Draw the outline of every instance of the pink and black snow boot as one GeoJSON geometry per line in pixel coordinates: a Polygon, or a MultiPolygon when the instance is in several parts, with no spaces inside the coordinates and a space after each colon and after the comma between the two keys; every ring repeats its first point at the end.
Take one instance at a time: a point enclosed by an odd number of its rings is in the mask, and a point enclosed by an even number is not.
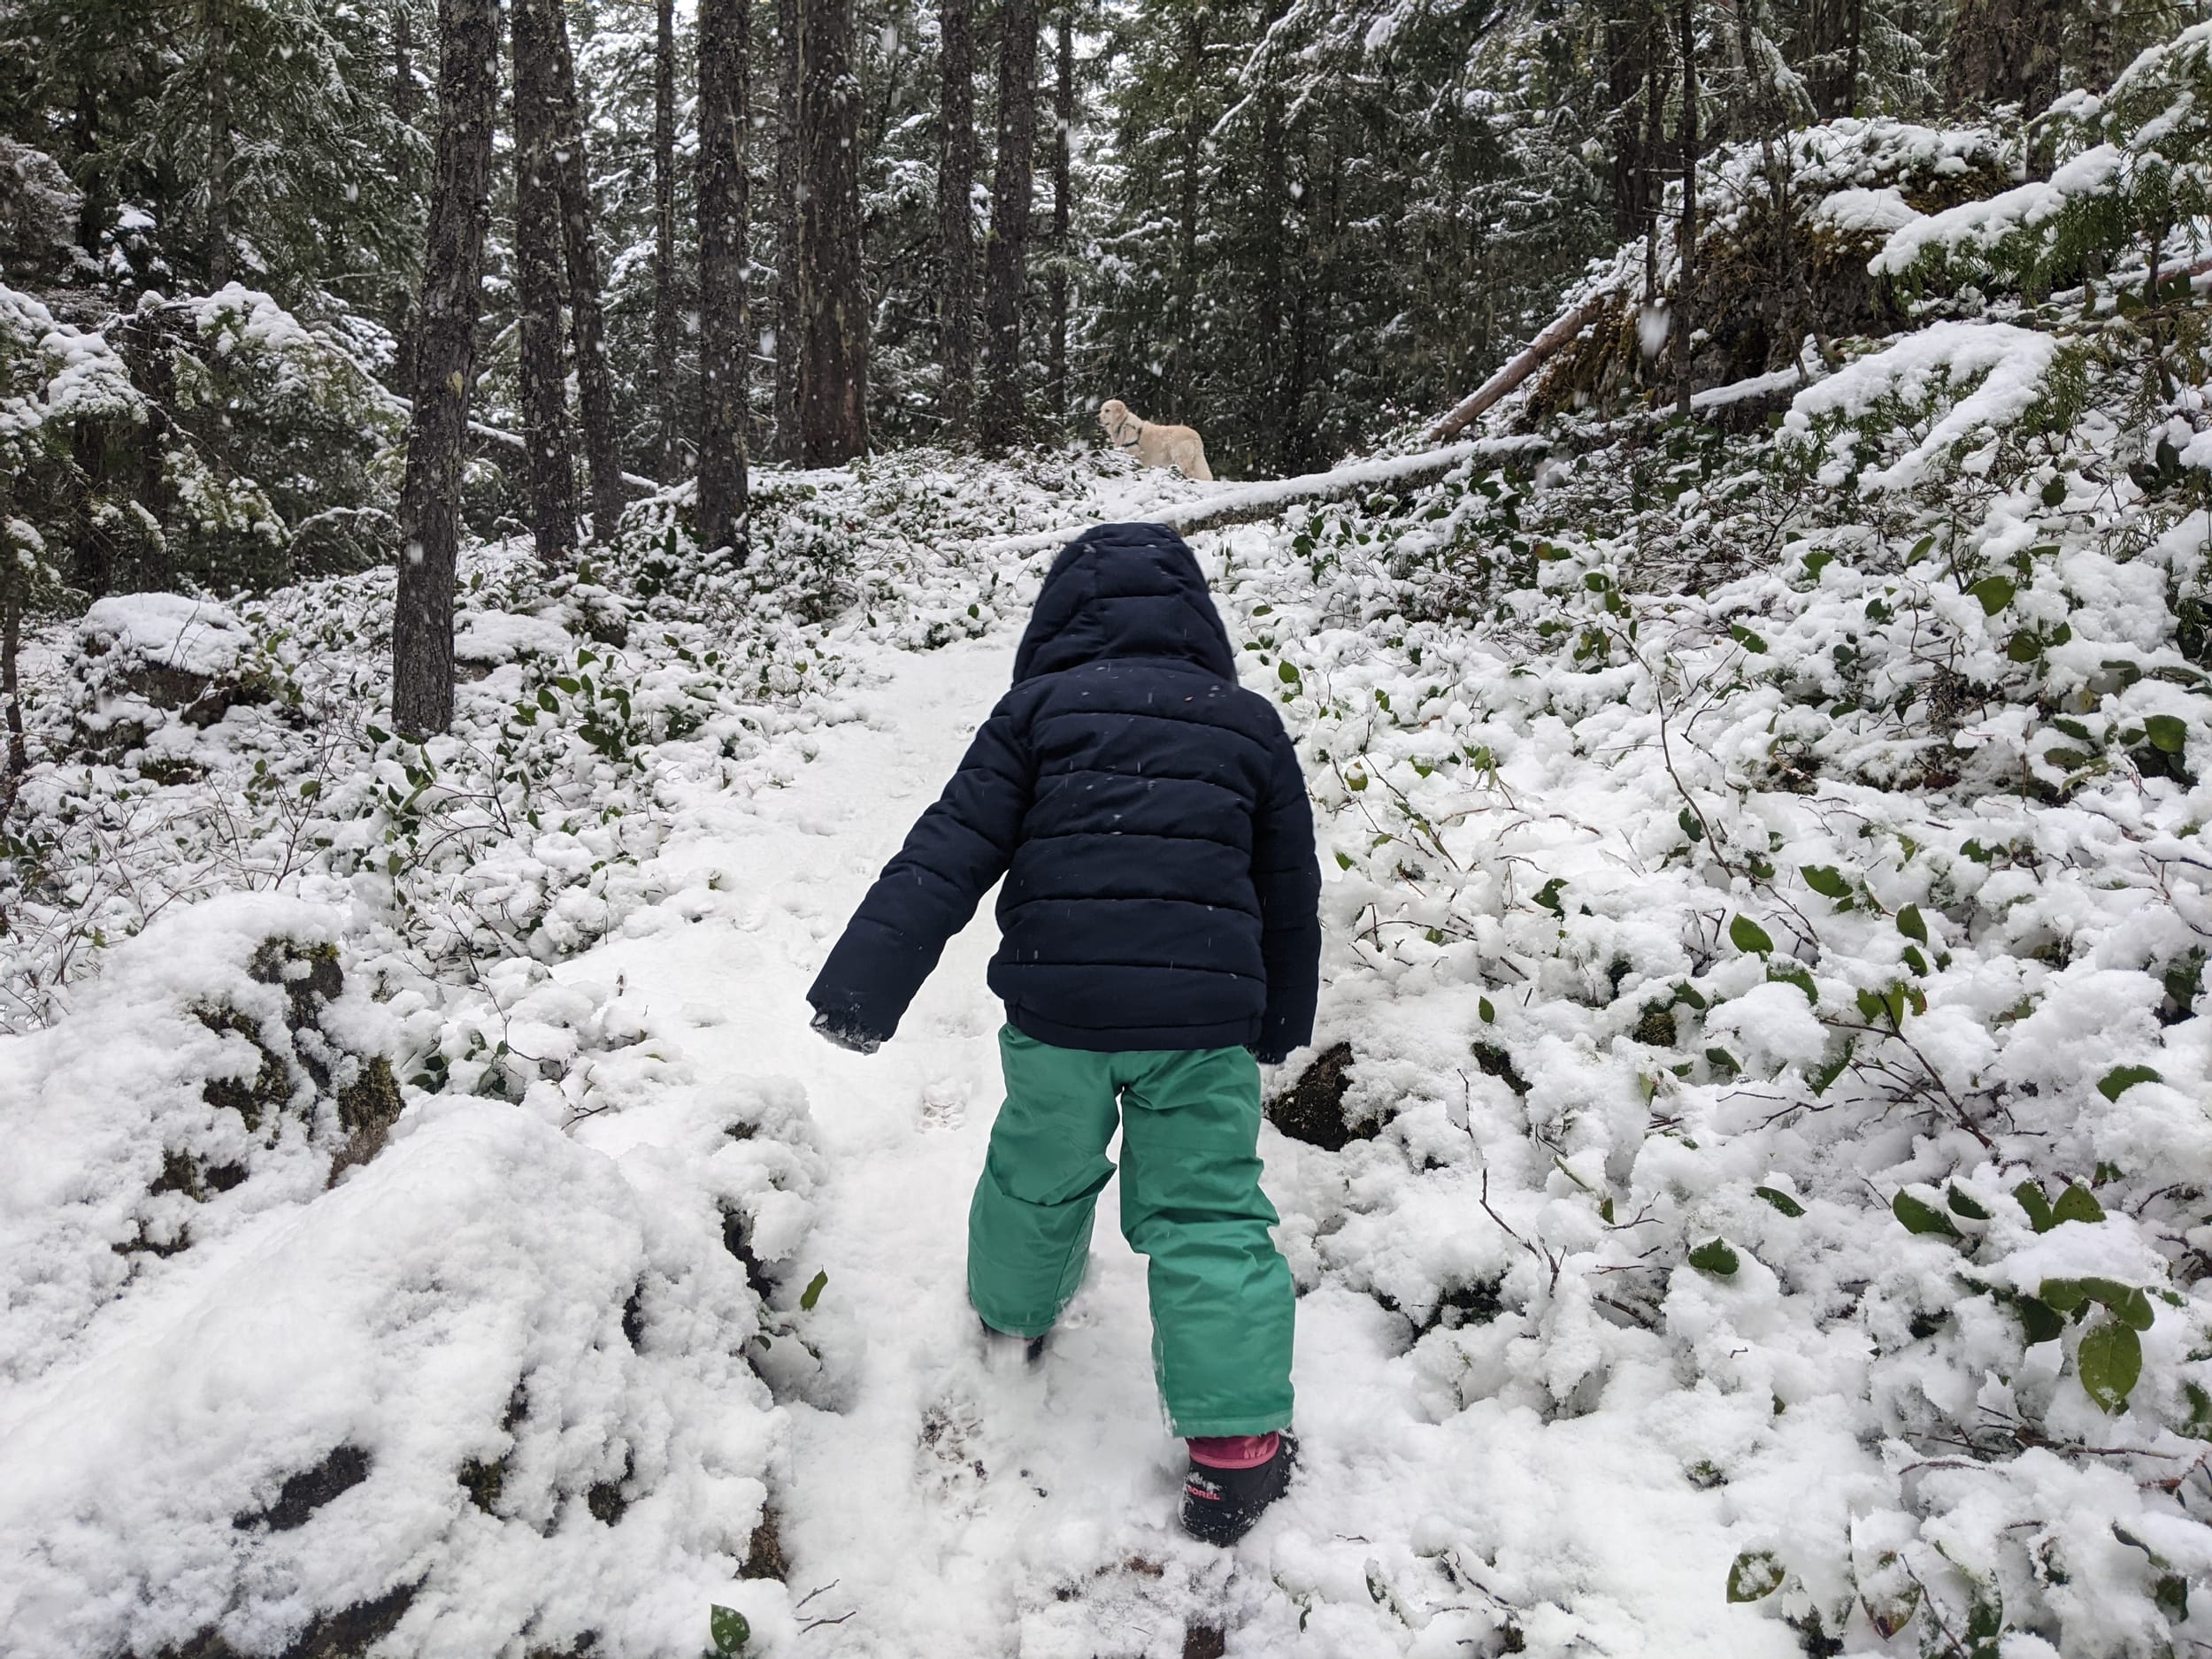
{"type": "Polygon", "coordinates": [[[1286,1492],[1298,1451],[1296,1438],[1287,1431],[1259,1436],[1224,1437],[1188,1441],[1191,1455],[1180,1512],[1183,1530],[1202,1541],[1224,1547],[1233,1544],[1250,1530],[1266,1507],[1286,1492]]]}

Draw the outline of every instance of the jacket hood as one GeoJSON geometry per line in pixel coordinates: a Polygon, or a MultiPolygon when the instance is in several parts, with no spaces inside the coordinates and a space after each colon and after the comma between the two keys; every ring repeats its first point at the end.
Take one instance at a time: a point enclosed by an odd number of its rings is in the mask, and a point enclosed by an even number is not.
{"type": "Polygon", "coordinates": [[[1110,657],[1162,657],[1187,661],[1225,680],[1236,679],[1236,657],[1194,557],[1180,538],[1162,524],[1128,523],[1097,526],[1082,534],[1060,554],[1044,580],[1015,660],[1014,683],[1110,657]]]}

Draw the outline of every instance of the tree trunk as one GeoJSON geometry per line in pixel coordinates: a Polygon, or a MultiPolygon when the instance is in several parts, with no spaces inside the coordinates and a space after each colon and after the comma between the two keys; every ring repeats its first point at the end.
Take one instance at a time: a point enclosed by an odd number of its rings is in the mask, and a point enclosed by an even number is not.
{"type": "Polygon", "coordinates": [[[697,489],[699,537],[703,549],[743,549],[748,492],[745,440],[749,349],[746,334],[745,260],[749,213],[747,150],[749,0],[702,0],[699,9],[698,183],[702,420],[697,489]]]}
{"type": "Polygon", "coordinates": [[[393,8],[393,76],[392,102],[395,117],[402,126],[412,126],[419,105],[413,64],[412,15],[411,0],[397,0],[393,8]]]}
{"type": "Polygon", "coordinates": [[[998,16],[1002,31],[998,81],[998,139],[993,181],[990,226],[986,246],[985,371],[979,435],[987,449],[1002,450],[1020,439],[1025,423],[1021,369],[1021,317],[1033,172],[1036,118],[1038,11],[1036,0],[1004,0],[998,16]]]}
{"type": "Polygon", "coordinates": [[[1055,421],[1065,421],[1070,415],[1067,354],[1071,265],[1071,150],[1075,109],[1072,8],[1064,4],[1056,15],[1056,140],[1053,162],[1054,199],[1051,267],[1048,288],[1050,326],[1048,370],[1048,402],[1055,421]]]}
{"type": "Polygon", "coordinates": [[[559,104],[554,46],[555,15],[561,0],[514,0],[510,37],[513,70],[513,132],[516,152],[514,248],[518,293],[520,396],[527,449],[532,527],[537,557],[549,570],[568,565],[575,549],[576,502],[567,421],[563,361],[557,112],[559,104]]]}
{"type": "Polygon", "coordinates": [[[1645,128],[1641,156],[1640,204],[1645,258],[1645,304],[1655,303],[1658,293],[1656,235],[1663,192],[1660,181],[1663,139],[1664,22],[1655,14],[1646,19],[1645,128]]]}
{"type": "Polygon", "coordinates": [[[1175,326],[1169,373],[1170,419],[1187,419],[1191,415],[1193,361],[1196,325],[1196,265],[1197,227],[1204,128],[1198,94],[1203,70],[1206,13],[1194,4],[1187,9],[1182,19],[1186,54],[1183,77],[1186,100],[1178,210],[1178,250],[1175,279],[1175,326]]]}
{"type": "Polygon", "coordinates": [[[1645,197],[1649,183],[1649,161],[1643,149],[1644,113],[1640,108],[1648,72],[1649,27],[1639,7],[1624,5],[1605,22],[1612,136],[1609,196],[1616,236],[1624,242],[1640,233],[1645,224],[1645,197]]]}
{"type": "Polygon", "coordinates": [[[661,478],[672,483],[680,475],[680,420],[677,378],[679,323],[676,273],[675,150],[675,95],[676,65],[673,0],[657,0],[654,195],[656,226],[654,312],[652,326],[661,478]]]}
{"type": "Polygon", "coordinates": [[[1981,110],[2007,102],[2020,104],[2023,118],[2031,121],[2047,111],[2057,95],[2062,27],[2068,10],[2056,0],[1960,0],[1955,10],[1946,57],[1946,94],[1954,106],[1981,110]]]}
{"type": "Polygon", "coordinates": [[[229,48],[227,24],[212,0],[203,0],[202,19],[205,40],[205,74],[208,103],[207,268],[210,290],[219,289],[232,280],[232,177],[235,142],[230,93],[229,48]]]}
{"type": "Polygon", "coordinates": [[[479,303],[495,105],[500,19],[498,0],[442,0],[438,134],[415,354],[416,378],[400,508],[403,544],[394,613],[393,717],[401,732],[419,739],[449,726],[453,703],[452,613],[459,524],[458,495],[479,303]]]}
{"type": "Polygon", "coordinates": [[[1863,22],[1863,0],[1813,0],[1806,11],[1803,27],[1804,83],[1817,119],[1825,121],[1855,113],[1861,30],[1863,22]]]}
{"type": "Polygon", "coordinates": [[[585,125],[563,5],[555,4],[552,14],[558,105],[556,181],[559,196],[561,229],[565,249],[570,312],[595,537],[603,542],[614,535],[624,501],[619,435],[612,377],[606,353],[600,267],[594,234],[585,125]]]}
{"type": "Polygon", "coordinates": [[[4,703],[6,736],[4,766],[0,768],[0,824],[4,824],[28,764],[19,680],[20,625],[27,589],[27,572],[19,558],[12,557],[0,563],[0,703],[4,703]]]}
{"type": "Polygon", "coordinates": [[[940,0],[941,90],[938,211],[941,282],[939,297],[940,409],[948,435],[958,440],[972,436],[974,409],[974,317],[976,293],[973,204],[976,152],[973,101],[972,0],[940,0]]]}
{"type": "Polygon", "coordinates": [[[853,62],[854,0],[804,0],[799,84],[799,120],[802,156],[799,265],[803,341],[799,375],[800,459],[808,466],[838,466],[863,454],[866,447],[866,370],[870,320],[863,281],[858,165],[860,89],[853,62]]]}
{"type": "Polygon", "coordinates": [[[801,455],[799,403],[803,333],[801,275],[799,186],[802,148],[799,114],[803,25],[800,0],[777,0],[778,96],[778,147],[775,161],[777,231],[777,275],[773,399],[777,455],[785,463],[796,463],[801,455]]]}
{"type": "Polygon", "coordinates": [[[1678,0],[1678,25],[1682,102],[1679,127],[1683,199],[1678,234],[1678,270],[1673,308],[1672,329],[1678,413],[1686,419],[1692,414],[1693,380],[1691,364],[1697,226],[1696,173],[1699,144],[1694,0],[1678,0]]]}
{"type": "Polygon", "coordinates": [[[1758,305],[1766,336],[1762,373],[1775,367],[1779,354],[1796,364],[1801,341],[1786,324],[1786,300],[1793,280],[1787,167],[1777,141],[1786,142],[1788,124],[1786,95],[1770,74],[1759,51],[1750,14],[1750,0],[1730,0],[1737,68],[1742,85],[1741,104],[1755,130],[1768,186],[1773,269],[1770,280],[1759,287],[1758,305]]]}

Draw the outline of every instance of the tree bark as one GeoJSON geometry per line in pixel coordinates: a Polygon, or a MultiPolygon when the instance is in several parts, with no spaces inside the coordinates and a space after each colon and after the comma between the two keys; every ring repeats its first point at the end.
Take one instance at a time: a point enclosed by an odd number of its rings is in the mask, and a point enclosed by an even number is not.
{"type": "Polygon", "coordinates": [[[702,0],[699,9],[699,132],[698,186],[702,420],[697,493],[699,536],[703,549],[744,549],[748,491],[745,423],[749,361],[746,321],[745,263],[749,212],[748,147],[749,0],[702,0]]]}
{"type": "Polygon", "coordinates": [[[777,0],[778,97],[778,148],[775,161],[777,249],[773,410],[777,457],[787,463],[796,463],[801,456],[799,397],[803,330],[801,276],[799,183],[801,173],[800,86],[803,24],[799,0],[777,0]]]}
{"type": "Polygon", "coordinates": [[[555,4],[552,14],[557,94],[556,173],[568,280],[568,300],[595,536],[603,542],[614,536],[624,500],[619,435],[611,372],[606,353],[603,293],[589,190],[588,152],[564,5],[555,4]]]}
{"type": "Polygon", "coordinates": [[[1056,66],[1055,96],[1054,201],[1051,264],[1048,285],[1049,328],[1047,401],[1056,421],[1065,421],[1070,415],[1067,356],[1071,266],[1071,151],[1075,107],[1072,7],[1063,4],[1056,17],[1056,66]]]}
{"type": "Polygon", "coordinates": [[[1004,0],[998,15],[1002,32],[998,79],[998,139],[993,181],[990,225],[986,244],[985,360],[979,436],[987,449],[1002,450],[1019,440],[1025,423],[1021,369],[1021,315],[1033,187],[1036,119],[1038,10],[1036,0],[1004,0]]]}
{"type": "Polygon", "coordinates": [[[480,297],[500,29],[499,0],[442,0],[438,134],[415,355],[416,380],[402,493],[403,544],[394,613],[393,716],[400,732],[419,739],[444,730],[450,723],[453,703],[452,612],[459,526],[458,495],[480,297]]]}
{"type": "Polygon", "coordinates": [[[842,465],[866,450],[866,370],[870,320],[863,280],[858,165],[859,87],[853,59],[854,0],[804,0],[799,88],[801,150],[799,273],[803,340],[799,376],[801,460],[807,466],[842,465]]]}
{"type": "Polygon", "coordinates": [[[1678,413],[1686,420],[1692,413],[1693,380],[1691,365],[1697,222],[1696,173],[1699,145],[1694,26],[1693,0],[1678,0],[1678,41],[1683,95],[1679,126],[1683,202],[1678,233],[1678,271],[1673,308],[1672,329],[1678,413]]]}
{"type": "Polygon", "coordinates": [[[205,40],[204,72],[207,89],[209,129],[207,165],[208,235],[207,271],[210,289],[219,289],[233,279],[232,171],[234,158],[235,139],[231,98],[228,30],[215,0],[203,0],[202,21],[205,40]]]}
{"type": "Polygon", "coordinates": [[[514,245],[517,277],[520,396],[527,448],[532,529],[537,557],[549,570],[565,566],[574,553],[577,512],[566,411],[562,343],[560,202],[556,180],[558,96],[554,42],[557,0],[514,0],[511,26],[513,125],[516,160],[514,245]]]}
{"type": "Polygon", "coordinates": [[[656,234],[654,311],[652,329],[661,474],[668,481],[678,477],[680,439],[677,373],[679,322],[676,273],[675,150],[675,99],[676,60],[673,0],[657,0],[654,192],[656,234]]]}
{"type": "Polygon", "coordinates": [[[974,413],[974,320],[976,286],[973,209],[976,152],[973,101],[974,58],[972,0],[939,0],[941,87],[938,209],[941,277],[939,301],[940,408],[948,434],[956,440],[971,437],[974,413]]]}

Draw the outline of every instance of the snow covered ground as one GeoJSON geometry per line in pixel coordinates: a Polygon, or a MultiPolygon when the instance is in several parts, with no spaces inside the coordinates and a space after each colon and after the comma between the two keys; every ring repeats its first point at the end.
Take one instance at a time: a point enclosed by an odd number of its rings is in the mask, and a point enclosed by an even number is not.
{"type": "Polygon", "coordinates": [[[1775,434],[1680,435],[1527,465],[1492,455],[1415,486],[1360,470],[1359,496],[1193,536],[1253,686],[1277,699],[1308,763],[1327,884],[1320,1048],[1347,1044],[1350,1075],[1314,1133],[1262,1142],[1299,1301],[1300,1479],[1237,1550],[1204,1549],[1171,1528],[1179,1460],[1152,1401],[1140,1266],[1103,1222],[1089,1279],[1037,1371],[987,1371],[961,1292],[964,1210],[997,1099],[987,906],[881,1053],[855,1057],[809,1032],[803,993],[836,930],[997,696],[1054,533],[1092,515],[1173,511],[1199,488],[1062,456],[954,469],[928,456],[765,484],[757,568],[697,571],[651,517],[606,571],[547,581],[503,549],[471,553],[457,732],[419,749],[377,729],[383,578],[316,584],[235,611],[130,602],[34,642],[44,762],[26,787],[40,855],[4,968],[16,1029],[0,1045],[0,1655],[689,1656],[716,1602],[744,1613],[753,1654],[1056,1655],[1939,1653],[1989,1659],[2169,1655],[2212,1642],[2212,1213],[2203,982],[2212,718],[2194,611],[2209,526],[2193,480],[2195,392],[2143,428],[2101,381],[2062,434],[2038,427],[2035,363],[2001,325],[1944,323],[1807,389],[1775,434]]]}

